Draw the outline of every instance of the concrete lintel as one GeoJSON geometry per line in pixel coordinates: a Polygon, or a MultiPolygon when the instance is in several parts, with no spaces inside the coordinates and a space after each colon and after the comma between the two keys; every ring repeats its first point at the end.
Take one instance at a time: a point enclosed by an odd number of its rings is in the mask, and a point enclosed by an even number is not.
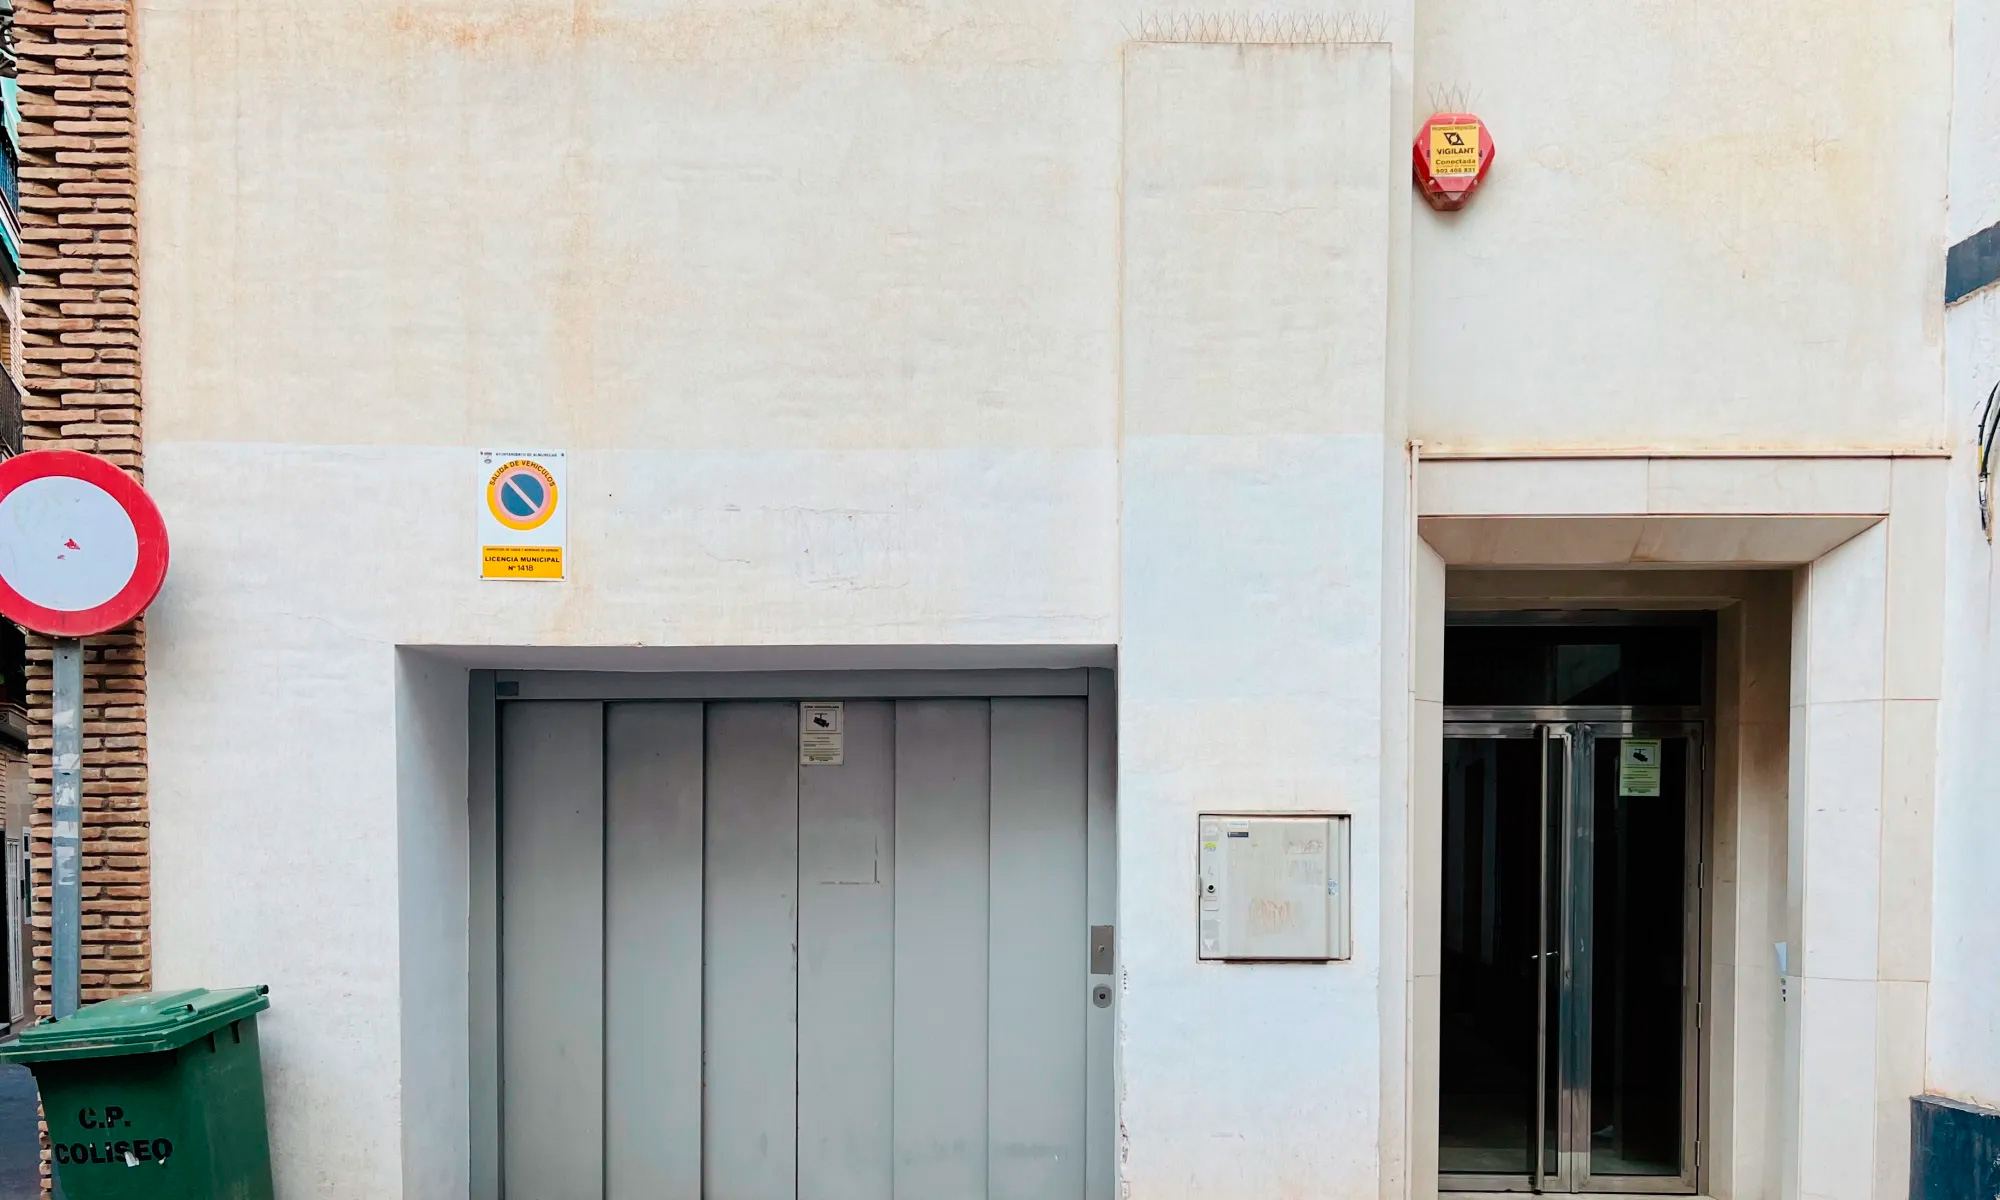
{"type": "Polygon", "coordinates": [[[1815,516],[1422,517],[1418,532],[1451,566],[1528,567],[1719,566],[1774,567],[1808,563],[1881,521],[1878,515],[1815,516]]]}

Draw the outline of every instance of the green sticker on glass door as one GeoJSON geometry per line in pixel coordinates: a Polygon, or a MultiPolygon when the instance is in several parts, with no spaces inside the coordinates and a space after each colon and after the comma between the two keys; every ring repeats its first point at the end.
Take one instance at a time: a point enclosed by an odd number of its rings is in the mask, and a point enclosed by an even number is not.
{"type": "Polygon", "coordinates": [[[1627,739],[1622,740],[1620,750],[1619,779],[1619,796],[1624,797],[1657,797],[1661,795],[1661,739],[1627,739]]]}

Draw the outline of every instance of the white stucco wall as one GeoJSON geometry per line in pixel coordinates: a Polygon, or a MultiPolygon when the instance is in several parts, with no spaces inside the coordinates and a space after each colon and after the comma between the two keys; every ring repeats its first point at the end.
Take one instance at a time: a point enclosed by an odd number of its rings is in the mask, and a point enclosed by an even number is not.
{"type": "Polygon", "coordinates": [[[1979,0],[1957,0],[1953,31],[1955,54],[1954,99],[1950,154],[1948,236],[1953,243],[2000,221],[2000,10],[1979,0]]]}
{"type": "MultiPolygon", "coordinates": [[[[2000,909],[2000,888],[1993,867],[2000,839],[2000,761],[1994,754],[2000,714],[2000,559],[1979,529],[1976,502],[1975,434],[1979,409],[2000,378],[2000,288],[1987,288],[1947,310],[1949,384],[1947,396],[1954,453],[1949,482],[1944,688],[1940,708],[1932,998],[1927,1044],[1927,1086],[1932,1091],[2000,1107],[2000,945],[1993,914],[2000,909]]],[[[1950,228],[1961,239],[2000,220],[2000,16],[1990,4],[1960,0],[1956,26],[1957,96],[1952,136],[1950,228]]]]}
{"type": "Polygon", "coordinates": [[[1125,726],[1196,729],[1198,740],[1126,741],[1125,796],[1167,798],[1125,833],[1132,912],[1175,887],[1196,794],[1247,764],[1283,803],[1356,812],[1356,963],[1316,973],[1196,969],[1175,901],[1125,945],[1140,973],[1126,1053],[1130,1169],[1154,1197],[1267,1183],[1271,1194],[1388,1195],[1402,1170],[1402,808],[1405,617],[1401,448],[1406,431],[1449,446],[1887,447],[1937,442],[1945,46],[1938,0],[1888,14],[1595,3],[1541,13],[1462,0],[1386,14],[1393,46],[1251,87],[1152,115],[1155,147],[1243,152],[1231,175],[1137,157],[1125,78],[1139,13],[1045,0],[828,0],[753,8],[707,0],[360,0],[338,5],[158,0],[139,9],[147,480],[175,533],[175,570],[149,624],[156,972],[160,984],[270,982],[271,1119],[285,1196],[455,1195],[457,1125],[447,1099],[464,1050],[422,1006],[450,1001],[454,959],[409,972],[410,947],[448,945],[455,870],[451,708],[460,675],[397,647],[1104,646],[1126,640],[1125,726]],[[471,451],[481,444],[569,450],[571,581],[557,586],[477,580],[471,451]],[[1466,83],[1501,141],[1497,175],[1461,217],[1408,209],[1406,99],[1415,83],[1466,83]],[[1216,1025],[1248,1013],[1260,1039],[1301,1019],[1319,1041],[1230,1063],[1216,1025]],[[1180,216],[1133,241],[1133,167],[1183,191],[1180,216]],[[1357,157],[1356,113],[1388,120],[1386,165],[1357,157]],[[1364,175],[1387,212],[1349,205],[1364,175]],[[1607,110],[1644,135],[1606,139],[1607,110]]]}
{"type": "Polygon", "coordinates": [[[1933,1091],[2000,1107],[2000,944],[1992,914],[2000,908],[2000,884],[1993,871],[1995,851],[2000,845],[2000,765],[1993,752],[2000,714],[2000,558],[1979,530],[1973,445],[1977,409],[2000,378],[2000,289],[1988,288],[1948,311],[1955,446],[1949,489],[1945,681],[1940,714],[1933,956],[1934,993],[1929,1032],[1927,1085],[1933,1091]]]}
{"type": "Polygon", "coordinates": [[[451,1107],[440,1107],[453,1053],[422,1020],[406,1029],[400,1003],[441,993],[399,970],[401,941],[424,936],[440,888],[402,890],[401,852],[438,846],[432,760],[399,744],[396,645],[1104,644],[1116,641],[1115,245],[1118,61],[1109,23],[1079,56],[1064,12],[963,15],[868,7],[814,16],[682,10],[648,19],[606,4],[575,25],[569,4],[451,9],[383,3],[329,6],[167,4],[142,10],[148,370],[148,480],[176,536],[173,580],[150,621],[156,976],[160,984],[269,982],[276,1006],[265,1024],[278,1185],[288,1197],[452,1196],[451,1107]],[[484,584],[476,578],[470,454],[480,444],[549,445],[570,451],[572,581],[559,586],[484,584]]]}
{"type": "Polygon", "coordinates": [[[1940,714],[1934,886],[1933,995],[1927,1047],[1929,1089],[2000,1107],[2000,942],[1993,913],[2000,910],[2000,881],[1993,868],[2000,842],[2000,760],[1994,753],[2000,718],[2000,558],[1979,530],[1972,444],[1977,406],[2000,378],[2000,289],[1988,289],[1949,310],[1955,454],[1949,484],[1944,686],[1940,714]]]}
{"type": "Polygon", "coordinates": [[[1468,208],[1456,215],[1419,214],[1412,227],[1415,263],[1412,432],[1436,449],[1633,448],[1791,449],[1937,445],[1942,431],[1939,404],[1945,151],[1951,89],[1950,0],[1881,5],[1780,2],[1713,6],[1654,0],[1531,5],[1445,0],[1419,6],[1416,94],[1420,104],[1454,89],[1491,125],[1497,148],[1493,174],[1468,208]]]}
{"type": "Polygon", "coordinates": [[[1387,47],[1144,46],[1127,55],[1120,704],[1121,1175],[1134,1196],[1197,1200],[1215,1195],[1372,1197],[1381,1168],[1380,1050],[1383,607],[1385,600],[1384,479],[1388,279],[1390,62],[1387,47]],[[1192,951],[1200,918],[1189,874],[1201,812],[1331,812],[1351,815],[1352,960],[1333,964],[1248,965],[1198,961],[1192,951]]]}

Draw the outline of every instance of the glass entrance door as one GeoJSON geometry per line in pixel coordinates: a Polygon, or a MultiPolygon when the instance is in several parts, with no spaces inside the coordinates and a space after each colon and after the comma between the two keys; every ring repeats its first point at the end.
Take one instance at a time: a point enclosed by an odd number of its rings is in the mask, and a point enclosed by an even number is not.
{"type": "Polygon", "coordinates": [[[1694,1114],[1702,726],[1697,722],[1565,721],[1449,722],[1444,749],[1441,938],[1439,1167],[1441,1187],[1471,1190],[1691,1192],[1695,1183],[1694,1114]]]}

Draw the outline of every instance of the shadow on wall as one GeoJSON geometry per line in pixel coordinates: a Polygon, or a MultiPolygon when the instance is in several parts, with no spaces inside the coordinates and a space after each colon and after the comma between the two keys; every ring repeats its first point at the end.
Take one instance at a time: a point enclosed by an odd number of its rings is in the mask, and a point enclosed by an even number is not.
{"type": "Polygon", "coordinates": [[[1935,1096],[1918,1096],[1912,1100],[1912,1173],[1911,1200],[1952,1200],[2000,1195],[2000,1138],[2000,1112],[1935,1096]]]}
{"type": "Polygon", "coordinates": [[[0,1066],[0,1200],[38,1200],[40,1194],[37,1094],[33,1078],[27,1068],[17,1065],[0,1066]]]}

